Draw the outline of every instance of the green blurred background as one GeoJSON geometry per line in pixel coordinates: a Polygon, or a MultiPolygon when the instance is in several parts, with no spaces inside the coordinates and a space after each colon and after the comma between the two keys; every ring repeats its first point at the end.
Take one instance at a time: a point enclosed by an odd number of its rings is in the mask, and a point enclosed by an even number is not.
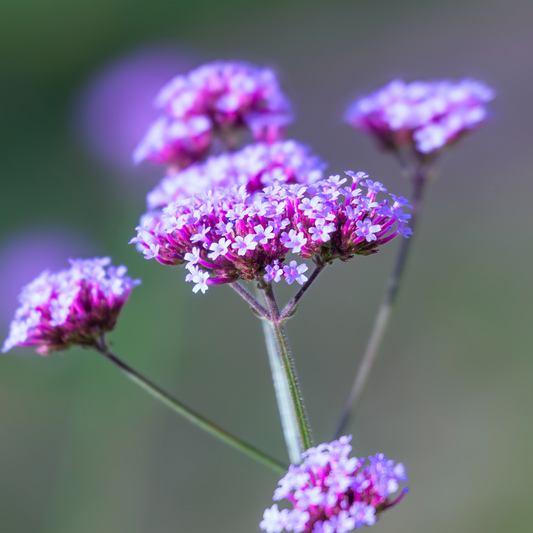
{"type": "MultiPolygon", "coordinates": [[[[362,169],[397,193],[409,193],[394,161],[340,120],[348,101],[394,78],[477,77],[493,86],[498,94],[491,123],[464,139],[443,161],[440,177],[429,189],[400,301],[356,423],[350,427],[358,456],[381,452],[407,465],[412,493],[373,528],[374,533],[531,532],[533,520],[532,489],[533,398],[531,245],[533,44],[533,2],[522,0],[387,1],[383,0],[184,1],[146,0],[4,0],[0,5],[0,242],[1,334],[5,336],[19,288],[43,268],[42,260],[62,254],[110,255],[145,282],[132,295],[112,336],[116,352],[177,396],[243,438],[283,459],[286,455],[259,322],[227,287],[212,288],[205,296],[193,294],[183,272],[146,261],[127,243],[144,208],[144,196],[162,174],[160,167],[129,167],[128,154],[150,119],[150,98],[174,72],[214,59],[244,59],[276,67],[299,117],[289,135],[308,143],[329,162],[331,173],[362,169]]],[[[19,348],[0,358],[0,532],[5,533],[90,533],[255,532],[265,507],[269,506],[278,476],[206,435],[151,400],[96,354],[79,349],[43,358],[19,348]]],[[[289,330],[316,442],[329,441],[367,338],[398,243],[369,258],[360,258],[328,268],[304,301],[289,330]]]]}

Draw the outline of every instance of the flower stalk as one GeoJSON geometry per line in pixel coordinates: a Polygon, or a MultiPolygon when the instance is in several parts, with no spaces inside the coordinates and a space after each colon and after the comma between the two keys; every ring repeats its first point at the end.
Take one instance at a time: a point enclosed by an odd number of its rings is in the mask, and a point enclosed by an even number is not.
{"type": "MultiPolygon", "coordinates": [[[[261,318],[266,318],[262,323],[263,330],[272,376],[283,431],[289,457],[292,464],[299,464],[301,460],[301,455],[306,449],[299,426],[298,414],[294,404],[291,388],[290,376],[285,370],[282,353],[279,347],[278,336],[273,322],[271,313],[267,310],[267,317],[261,316],[255,311],[255,306],[251,305],[252,310],[261,318]]],[[[324,268],[326,264],[317,259],[317,266],[309,278],[303,285],[297,293],[279,314],[279,326],[282,331],[281,337],[284,341],[285,347],[287,338],[284,329],[283,323],[294,314],[299,301],[324,268]]],[[[258,285],[257,293],[259,298],[266,301],[265,288],[261,289],[258,285]]],[[[291,367],[294,374],[294,365],[290,359],[291,367]]],[[[237,290],[235,282],[231,287],[237,290]]],[[[277,308],[277,304],[271,307],[277,308]]],[[[299,391],[297,396],[301,398],[299,391]]],[[[272,291],[271,297],[275,296],[272,291]]]]}
{"type": "Polygon", "coordinates": [[[266,466],[279,472],[286,472],[286,467],[284,464],[237,438],[193,410],[178,400],[174,398],[138,372],[109,350],[104,338],[95,341],[93,348],[122,371],[127,377],[165,405],[184,417],[198,427],[216,437],[237,450],[245,454],[266,466]]]}
{"type": "MultiPolygon", "coordinates": [[[[380,346],[383,340],[392,316],[393,308],[397,298],[405,267],[413,239],[402,239],[394,267],[388,281],[386,289],[374,323],[368,343],[338,424],[335,434],[335,438],[339,438],[345,430],[347,425],[355,415],[359,407],[372,369],[375,363],[380,346]]],[[[411,180],[413,184],[412,205],[410,228],[414,230],[417,220],[424,191],[430,172],[428,168],[421,165],[412,173],[411,180]]]]}
{"type": "Polygon", "coordinates": [[[301,454],[305,451],[299,434],[296,413],[293,407],[289,383],[284,368],[281,354],[278,348],[275,332],[271,322],[264,320],[262,324],[269,361],[271,369],[273,383],[285,441],[289,457],[291,464],[298,464],[301,460],[301,454]]]}
{"type": "MultiPolygon", "coordinates": [[[[285,376],[286,381],[290,394],[291,406],[297,426],[299,443],[298,446],[303,451],[309,449],[312,445],[311,437],[304,406],[296,375],[292,356],[289,349],[286,335],[282,320],[280,318],[280,312],[274,294],[271,283],[264,283],[262,287],[264,291],[264,296],[270,315],[270,325],[276,342],[276,346],[285,376]]],[[[295,461],[296,457],[291,457],[291,462],[298,464],[302,461],[300,457],[295,461]]],[[[293,445],[288,443],[289,454],[293,445]]],[[[280,413],[285,406],[280,406],[280,413]]],[[[276,379],[276,375],[273,372],[273,378],[276,379]]],[[[281,385],[282,390],[285,385],[281,385]]]]}
{"type": "Polygon", "coordinates": [[[284,308],[280,315],[280,321],[283,322],[289,318],[294,314],[297,305],[310,286],[316,279],[325,267],[327,265],[321,261],[319,257],[315,258],[316,262],[316,266],[313,272],[306,282],[302,286],[296,294],[284,308]]]}
{"type": "Polygon", "coordinates": [[[247,302],[256,315],[260,318],[268,320],[270,319],[269,313],[261,303],[251,294],[238,282],[234,282],[228,285],[247,302]]]}

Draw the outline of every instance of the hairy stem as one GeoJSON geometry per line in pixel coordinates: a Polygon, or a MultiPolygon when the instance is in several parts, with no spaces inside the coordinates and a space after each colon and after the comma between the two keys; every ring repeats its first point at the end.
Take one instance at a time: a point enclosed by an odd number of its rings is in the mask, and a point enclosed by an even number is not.
{"type": "Polygon", "coordinates": [[[270,320],[276,341],[277,346],[289,388],[292,407],[297,424],[299,436],[303,449],[306,450],[312,446],[312,443],[302,398],[299,388],[293,361],[288,345],[286,334],[280,318],[279,310],[270,282],[264,287],[264,295],[270,315],[270,320]]]}
{"type": "Polygon", "coordinates": [[[246,290],[241,284],[237,282],[233,282],[228,285],[239,294],[261,318],[269,320],[270,318],[269,312],[265,308],[265,307],[258,302],[255,297],[246,290]]]}
{"type": "MultiPolygon", "coordinates": [[[[304,450],[303,444],[298,431],[298,423],[295,410],[293,408],[290,387],[284,368],[281,354],[278,348],[274,327],[270,321],[263,320],[262,324],[269,361],[271,369],[273,383],[284,436],[289,457],[292,464],[298,464],[301,459],[301,454],[304,450]]],[[[262,296],[263,290],[258,289],[256,292],[262,296]]]]}
{"type": "MultiPolygon", "coordinates": [[[[334,438],[341,436],[349,422],[353,417],[358,409],[372,369],[377,357],[378,351],[388,327],[404,271],[407,258],[413,239],[402,239],[394,267],[389,278],[384,296],[378,311],[368,343],[344,408],[334,438]]],[[[413,177],[413,190],[412,201],[413,207],[409,226],[414,232],[419,212],[428,171],[421,168],[416,171],[413,177]]]]}
{"type": "Polygon", "coordinates": [[[104,338],[95,343],[94,348],[102,355],[122,371],[127,377],[154,397],[173,410],[184,417],[197,426],[223,441],[239,451],[251,457],[264,465],[277,471],[278,472],[285,473],[287,469],[285,465],[275,459],[270,457],[259,450],[237,438],[210,421],[164,391],[131,367],[109,350],[104,338]]]}
{"type": "Polygon", "coordinates": [[[325,266],[325,264],[321,262],[317,262],[316,266],[313,272],[306,282],[305,282],[297,293],[285,307],[280,316],[280,322],[285,321],[294,311],[299,301],[303,296],[311,285],[316,279],[325,266]]]}

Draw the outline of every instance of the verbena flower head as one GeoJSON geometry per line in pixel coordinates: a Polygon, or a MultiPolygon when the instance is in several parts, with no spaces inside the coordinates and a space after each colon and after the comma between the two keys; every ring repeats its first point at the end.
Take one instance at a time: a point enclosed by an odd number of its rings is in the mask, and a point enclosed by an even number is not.
{"type": "Polygon", "coordinates": [[[147,133],[133,154],[134,163],[138,163],[144,160],[149,160],[155,163],[167,165],[174,170],[182,169],[203,158],[207,155],[212,141],[212,133],[210,121],[204,116],[193,117],[187,120],[177,120],[163,115],[151,125],[147,133]]]}
{"type": "Polygon", "coordinates": [[[247,191],[245,185],[228,189],[215,189],[192,198],[175,201],[165,208],[161,214],[147,214],[141,220],[137,236],[131,242],[136,243],[147,259],[155,259],[164,265],[186,265],[188,272],[186,280],[195,283],[193,292],[205,292],[209,285],[229,283],[239,280],[261,280],[279,282],[283,277],[289,284],[295,281],[302,285],[307,279],[304,273],[307,267],[286,256],[290,253],[303,259],[311,259],[323,263],[339,259],[345,261],[356,255],[367,255],[377,252],[379,247],[399,235],[408,237],[411,231],[406,225],[410,215],[403,212],[402,207],[410,207],[406,199],[392,195],[392,201],[385,199],[378,201],[377,194],[387,192],[382,183],[372,181],[362,172],[355,174],[350,171],[351,184],[339,176],[333,176],[310,185],[274,183],[252,196],[247,191]]]}
{"type": "Polygon", "coordinates": [[[390,498],[398,491],[399,483],[407,480],[406,471],[403,465],[387,459],[382,453],[366,458],[347,457],[352,449],[349,443],[352,436],[345,436],[337,440],[308,450],[302,454],[303,463],[298,466],[291,465],[286,475],[280,480],[279,486],[274,493],[274,501],[286,499],[292,504],[294,508],[279,510],[277,503],[265,511],[260,528],[269,533],[280,533],[284,530],[296,533],[343,533],[374,524],[380,513],[399,502],[409,489],[404,488],[394,500],[390,498]]]}
{"type": "Polygon", "coordinates": [[[419,154],[428,154],[440,149],[459,138],[464,133],[480,125],[487,117],[486,103],[490,102],[495,96],[494,91],[482,82],[466,79],[455,83],[449,80],[431,81],[416,81],[409,83],[399,80],[394,80],[384,87],[369,95],[354,102],[346,112],[345,118],[348,123],[357,128],[372,134],[388,149],[395,149],[405,146],[413,146],[419,154]]]}
{"type": "Polygon", "coordinates": [[[273,71],[243,62],[229,61],[219,61],[204,65],[185,75],[179,75],[162,88],[154,104],[165,113],[151,128],[135,152],[134,161],[139,162],[145,159],[179,168],[185,168],[191,158],[195,161],[205,157],[214,133],[226,140],[231,139],[240,130],[248,128],[256,140],[271,143],[283,138],[287,126],[292,120],[291,105],[281,89],[273,71]]]}
{"type": "Polygon", "coordinates": [[[250,145],[239,151],[210,157],[203,163],[197,163],[182,171],[164,178],[147,196],[147,204],[149,209],[164,207],[176,200],[190,197],[216,187],[246,186],[247,191],[251,194],[260,191],[272,182],[310,184],[321,179],[325,165],[318,156],[312,154],[307,146],[292,140],[285,140],[271,144],[259,143],[250,145]]]}
{"type": "Polygon", "coordinates": [[[204,115],[210,119],[215,129],[223,130],[238,127],[249,127],[257,140],[276,141],[282,133],[282,129],[292,121],[292,115],[290,103],[282,91],[273,71],[244,62],[232,61],[218,61],[201,66],[185,76],[177,76],[164,86],[156,98],[156,106],[162,108],[172,117],[182,120],[193,116],[204,115]]]}
{"type": "Polygon", "coordinates": [[[46,354],[51,352],[64,350],[74,344],[91,345],[97,337],[108,331],[113,330],[119,313],[134,286],[139,284],[141,280],[135,280],[125,275],[127,270],[124,266],[114,267],[110,266],[110,257],[89,259],[78,259],[70,260],[71,268],[54,273],[45,271],[34,280],[23,288],[19,298],[20,305],[11,324],[9,336],[5,341],[2,349],[4,353],[16,346],[36,346],[37,353],[46,354]]]}

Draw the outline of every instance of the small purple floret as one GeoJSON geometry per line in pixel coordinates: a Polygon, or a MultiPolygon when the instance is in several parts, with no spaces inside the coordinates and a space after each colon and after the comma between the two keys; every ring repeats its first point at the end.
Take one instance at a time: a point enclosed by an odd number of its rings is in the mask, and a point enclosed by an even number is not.
{"type": "Polygon", "coordinates": [[[286,278],[287,283],[291,284],[295,281],[302,285],[306,282],[308,278],[302,273],[306,272],[308,270],[308,266],[304,264],[298,265],[296,261],[291,261],[289,265],[285,265],[283,268],[284,274],[286,278]]]}
{"type": "Polygon", "coordinates": [[[266,273],[264,276],[265,281],[270,282],[274,281],[274,282],[278,283],[281,279],[283,275],[283,269],[279,265],[278,260],[275,260],[273,265],[267,265],[265,268],[266,273]]]}

